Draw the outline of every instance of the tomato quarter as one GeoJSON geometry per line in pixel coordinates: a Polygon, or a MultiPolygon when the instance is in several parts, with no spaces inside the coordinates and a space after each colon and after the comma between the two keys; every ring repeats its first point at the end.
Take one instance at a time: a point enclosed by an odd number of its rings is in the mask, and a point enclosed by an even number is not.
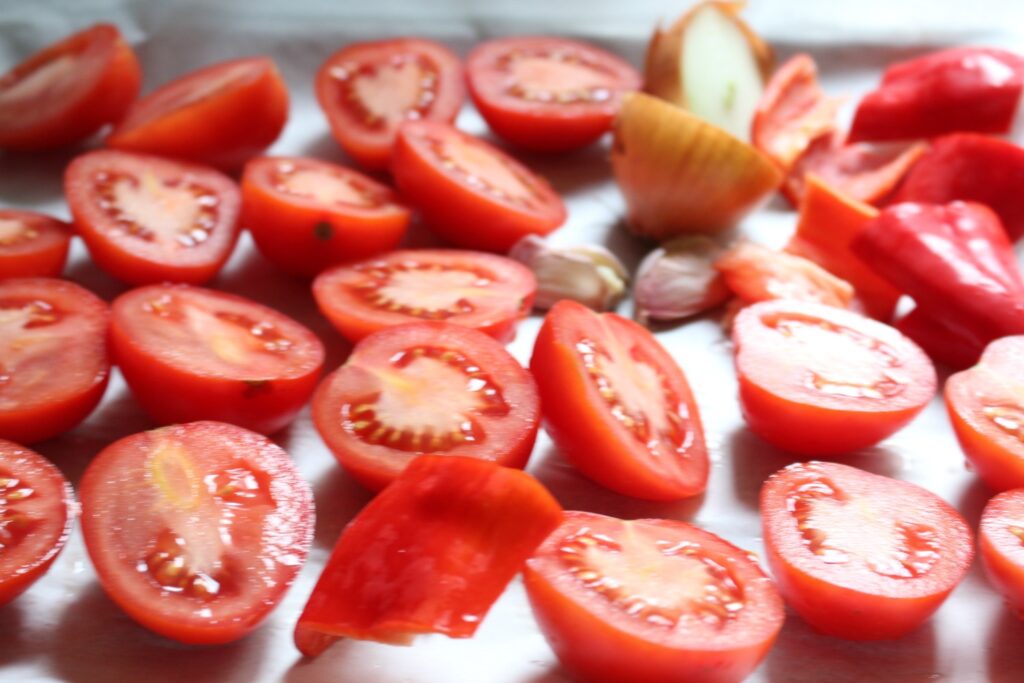
{"type": "Polygon", "coordinates": [[[984,509],[981,519],[978,534],[980,556],[988,579],[1003,596],[1011,609],[1020,617],[1024,612],[1024,490],[1014,490],[1001,493],[990,500],[984,509]]]}
{"type": "Polygon", "coordinates": [[[70,245],[71,229],[66,223],[45,215],[28,211],[0,210],[0,279],[15,277],[58,277],[63,271],[70,245]]]}

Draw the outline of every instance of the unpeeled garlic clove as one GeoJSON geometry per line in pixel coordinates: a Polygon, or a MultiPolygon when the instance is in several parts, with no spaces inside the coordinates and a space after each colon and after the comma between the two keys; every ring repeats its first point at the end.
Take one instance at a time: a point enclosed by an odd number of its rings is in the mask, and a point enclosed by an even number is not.
{"type": "Polygon", "coordinates": [[[639,322],[677,320],[696,315],[719,305],[727,299],[730,293],[721,274],[715,269],[714,264],[724,251],[718,243],[705,236],[694,235],[676,238],[668,242],[645,257],[638,270],[634,292],[636,307],[635,316],[639,322]]]}
{"type": "Polygon", "coordinates": [[[561,299],[571,299],[599,311],[613,309],[625,295],[629,277],[625,267],[613,253],[600,245],[581,245],[565,247],[555,247],[537,235],[529,235],[516,242],[508,256],[522,263],[532,270],[537,280],[538,289],[534,307],[545,311],[561,299]]]}

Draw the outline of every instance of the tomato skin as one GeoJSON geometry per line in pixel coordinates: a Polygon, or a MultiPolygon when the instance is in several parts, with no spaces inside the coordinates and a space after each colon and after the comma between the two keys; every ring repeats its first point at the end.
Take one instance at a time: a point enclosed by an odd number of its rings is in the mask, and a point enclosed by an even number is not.
{"type": "Polygon", "coordinates": [[[1019,528],[1024,516],[1024,490],[1016,489],[1002,492],[990,499],[983,510],[978,531],[978,547],[985,573],[989,581],[1004,598],[1008,606],[1019,618],[1024,612],[1024,547],[1019,536],[1011,528],[1019,528]]]}
{"type": "Polygon", "coordinates": [[[126,151],[146,153],[204,163],[226,170],[237,169],[276,140],[288,119],[289,98],[286,85],[272,60],[267,57],[251,57],[211,65],[184,75],[164,85],[137,101],[106,139],[107,146],[126,151]],[[191,90],[198,90],[234,71],[239,74],[239,81],[226,83],[196,101],[181,103],[181,97],[191,90]]]}
{"type": "Polygon", "coordinates": [[[767,442],[789,452],[808,455],[840,455],[873,445],[894,433],[915,417],[927,404],[935,392],[936,378],[934,367],[921,349],[893,328],[849,311],[807,302],[777,300],[753,305],[739,312],[733,329],[740,402],[744,417],[751,430],[767,442]],[[878,399],[862,395],[848,396],[814,388],[806,376],[838,367],[836,358],[829,359],[830,367],[813,369],[804,365],[802,359],[809,351],[806,347],[785,341],[786,337],[768,321],[785,319],[847,330],[888,348],[904,378],[903,387],[897,394],[878,399]]]}
{"type": "Polygon", "coordinates": [[[492,40],[479,44],[467,58],[466,82],[474,104],[493,131],[500,137],[521,148],[545,152],[567,151],[593,143],[609,130],[621,103],[622,93],[641,88],[641,77],[631,65],[613,54],[582,42],[542,36],[518,36],[492,40]],[[525,101],[504,92],[509,85],[518,83],[513,77],[504,73],[499,63],[512,52],[568,53],[580,61],[594,63],[603,74],[618,82],[604,101],[567,104],[525,101]]]}
{"type": "MultiPolygon", "coordinates": [[[[89,137],[103,126],[120,120],[138,95],[141,86],[142,74],[136,55],[115,26],[110,24],[97,24],[45,48],[0,77],[0,91],[13,81],[69,53],[78,53],[81,59],[88,60],[89,72],[83,73],[81,65],[75,83],[62,92],[48,93],[50,98],[60,98],[65,105],[58,111],[45,116],[37,110],[27,126],[0,126],[0,148],[23,151],[37,151],[73,145],[89,137]]],[[[0,106],[0,120],[6,120],[16,114],[0,106]]]]}
{"type": "Polygon", "coordinates": [[[63,270],[66,262],[72,233],[68,224],[46,215],[29,211],[11,210],[0,210],[0,225],[7,221],[20,224],[37,234],[22,241],[17,238],[8,243],[0,235],[0,279],[16,277],[59,277],[63,270]]]}
{"type": "MultiPolygon", "coordinates": [[[[74,494],[70,484],[59,470],[40,454],[12,442],[0,439],[0,476],[17,478],[18,485],[33,489],[32,497],[38,496],[42,499],[32,518],[36,525],[20,542],[8,547],[0,548],[0,608],[15,599],[46,573],[63,548],[70,535],[74,520],[74,494]]],[[[5,488],[0,488],[0,500],[7,500],[5,488]]],[[[7,530],[0,522],[0,529],[7,530]]]]}
{"type": "MultiPolygon", "coordinates": [[[[780,591],[788,604],[809,624],[821,633],[851,640],[883,640],[900,638],[916,628],[937,610],[969,569],[974,554],[972,533],[966,522],[956,510],[936,495],[914,484],[872,474],[838,463],[811,462],[794,464],[772,475],[761,488],[760,505],[767,560],[780,591]],[[829,564],[809,549],[791,509],[790,497],[809,474],[824,477],[844,491],[864,498],[864,505],[896,524],[898,513],[905,511],[934,528],[943,553],[930,571],[914,577],[898,577],[869,573],[870,569],[843,571],[835,569],[846,565],[829,564]]],[[[831,529],[818,529],[826,535],[831,529]]]]}
{"type": "Polygon", "coordinates": [[[393,154],[391,169],[401,195],[420,211],[429,228],[443,238],[460,247],[505,253],[522,237],[528,234],[548,234],[564,223],[567,213],[561,199],[545,180],[496,148],[482,141],[443,124],[421,121],[404,123],[399,130],[393,154]],[[444,169],[427,149],[431,141],[448,139],[471,146],[494,158],[521,177],[527,178],[539,206],[535,208],[522,208],[496,198],[482,190],[474,189],[444,169]]]}
{"type": "Polygon", "coordinates": [[[769,579],[747,553],[716,536],[686,523],[670,520],[641,519],[627,522],[588,512],[566,512],[562,526],[550,535],[527,562],[523,577],[529,600],[540,627],[563,667],[576,679],[588,683],[624,683],[636,681],[684,681],[696,683],[736,683],[755,669],[772,645],[785,617],[782,601],[769,579]],[[578,580],[557,563],[558,546],[573,533],[585,527],[615,540],[622,536],[626,525],[648,527],[669,537],[698,543],[723,561],[742,588],[748,609],[757,612],[744,625],[732,628],[728,639],[713,633],[702,633],[699,624],[675,633],[668,628],[655,635],[622,611],[612,612],[613,607],[602,607],[603,598],[591,589],[577,587],[578,580]]]}
{"type": "Polygon", "coordinates": [[[577,302],[562,300],[550,310],[537,337],[529,366],[541,392],[545,428],[560,450],[576,469],[599,484],[624,495],[651,500],[675,500],[699,494],[705,489],[709,467],[700,414],[684,374],[668,353],[646,329],[614,314],[596,314],[577,302]],[[688,441],[684,454],[669,454],[671,465],[660,463],[622,422],[614,418],[576,347],[579,342],[587,340],[608,346],[619,343],[626,336],[634,347],[627,350],[631,358],[642,352],[646,366],[655,368],[678,402],[677,410],[688,441]]]}
{"type": "Polygon", "coordinates": [[[411,215],[391,189],[355,171],[314,159],[290,157],[259,157],[246,164],[241,183],[242,199],[241,224],[250,231],[261,254],[287,273],[302,277],[313,277],[332,265],[366,258],[395,248],[405,234],[411,215]],[[357,184],[380,205],[366,208],[352,204],[329,203],[293,194],[273,186],[272,175],[281,163],[306,171],[322,173],[357,184]]]}
{"type": "Polygon", "coordinates": [[[182,285],[155,285],[131,290],[118,297],[113,304],[109,339],[112,358],[119,367],[135,398],[147,413],[162,425],[201,420],[217,420],[232,423],[263,434],[273,434],[290,424],[312,394],[320,375],[324,359],[324,349],[318,338],[304,326],[281,313],[240,296],[182,285]],[[291,338],[297,358],[293,366],[281,369],[278,375],[264,376],[235,368],[229,374],[182,358],[185,343],[201,344],[202,340],[192,337],[158,345],[141,335],[144,328],[151,324],[143,317],[155,315],[144,308],[162,296],[201,306],[222,306],[235,312],[243,312],[259,323],[271,321],[291,338]]]}

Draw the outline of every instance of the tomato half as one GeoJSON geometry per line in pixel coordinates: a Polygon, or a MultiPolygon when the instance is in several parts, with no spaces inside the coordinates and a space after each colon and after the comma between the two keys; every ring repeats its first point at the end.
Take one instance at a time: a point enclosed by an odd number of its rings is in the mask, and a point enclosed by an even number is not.
{"type": "Polygon", "coordinates": [[[230,170],[236,169],[276,140],[287,120],[289,101],[287,87],[273,61],[267,57],[251,57],[211,65],[184,75],[164,85],[137,101],[106,139],[107,146],[128,151],[143,152],[204,163],[230,170]]]}
{"type": "Polygon", "coordinates": [[[926,406],[936,389],[936,375],[932,363],[920,348],[893,328],[850,311],[808,302],[778,300],[753,305],[738,313],[733,330],[740,401],[745,420],[752,431],[776,447],[799,454],[836,455],[871,446],[902,428],[926,406]]]}
{"type": "Polygon", "coordinates": [[[981,517],[978,534],[980,556],[988,579],[1004,598],[1011,609],[1020,617],[1024,614],[1024,490],[1013,490],[998,494],[987,503],[981,517]]]}
{"type": "Polygon", "coordinates": [[[357,263],[337,267],[325,272],[314,281],[313,292],[320,309],[344,337],[355,342],[385,327],[425,320],[443,321],[479,330],[505,343],[514,337],[516,323],[530,313],[538,285],[533,273],[520,263],[508,258],[487,253],[455,250],[424,249],[397,251],[357,263]]]}
{"type": "Polygon", "coordinates": [[[345,364],[322,382],[313,399],[313,420],[321,436],[345,469],[364,486],[378,491],[396,478],[418,454],[459,455],[493,461],[509,467],[524,468],[534,444],[541,414],[536,386],[529,373],[495,340],[475,330],[443,322],[422,322],[386,328],[365,338],[355,347],[345,364]]]}
{"type": "Polygon", "coordinates": [[[0,148],[25,151],[55,148],[75,144],[90,136],[106,124],[120,120],[136,97],[141,86],[142,75],[136,56],[114,25],[98,24],[62,40],[33,55],[0,77],[0,148]]]}
{"type": "Polygon", "coordinates": [[[641,88],[641,76],[631,65],[615,55],[585,43],[554,37],[518,36],[487,41],[474,48],[467,60],[467,84],[474,103],[492,130],[507,141],[524,148],[541,151],[564,151],[592,143],[608,131],[619,108],[623,93],[641,88]]]}
{"type": "Polygon", "coordinates": [[[958,440],[974,471],[991,488],[998,491],[1024,487],[1024,372],[1024,335],[999,338],[987,346],[977,365],[948,377],[944,392],[947,409],[958,440]]]}
{"type": "Polygon", "coordinates": [[[280,601],[302,567],[313,538],[313,494],[286,452],[268,439],[236,426],[214,422],[195,422],[131,435],[108,446],[90,463],[81,480],[82,529],[89,555],[104,589],[111,599],[140,625],[168,638],[189,644],[216,644],[234,641],[256,628],[280,601]]]}
{"type": "Polygon", "coordinates": [[[72,232],[67,224],[52,217],[30,211],[0,210],[0,279],[15,277],[58,277],[63,270],[67,258],[72,232]]]}
{"type": "Polygon", "coordinates": [[[155,285],[129,291],[114,300],[110,334],[111,353],[138,402],[154,419],[163,424],[209,419],[225,421],[269,435],[288,425],[313,392],[324,362],[324,348],[318,338],[304,326],[280,312],[244,298],[230,294],[181,285],[155,285]]]}
{"type": "Polygon", "coordinates": [[[401,123],[410,119],[452,123],[465,101],[462,70],[457,56],[442,44],[422,39],[405,38],[399,39],[354,43],[333,54],[319,69],[316,79],[316,96],[326,115],[333,135],[346,152],[362,165],[371,169],[385,169],[391,158],[397,131],[401,123]]]}
{"type": "Polygon", "coordinates": [[[565,512],[565,522],[543,543],[525,565],[524,580],[531,605],[540,626],[563,666],[575,677],[587,683],[632,683],[642,681],[684,681],[698,683],[737,683],[755,669],[773,643],[785,619],[782,601],[770,580],[752,558],[751,554],[704,530],[679,521],[647,519],[626,521],[587,512],[565,512]]]}
{"type": "Polygon", "coordinates": [[[395,248],[405,233],[411,214],[390,188],[358,172],[319,160],[295,157],[260,157],[246,164],[242,179],[242,223],[252,234],[257,247],[266,258],[290,274],[310,277],[335,264],[362,259],[395,248]]]}
{"type": "Polygon", "coordinates": [[[768,562],[784,599],[807,622],[821,633],[854,640],[895,639],[907,634],[933,614],[967,572],[974,554],[971,530],[958,512],[939,497],[917,485],[885,477],[840,464],[815,462],[793,464],[771,476],[761,490],[760,505],[768,562]]]}
{"type": "Polygon", "coordinates": [[[211,168],[151,156],[104,150],[79,155],[67,168],[65,174],[65,192],[78,234],[83,238],[94,261],[108,273],[131,284],[145,284],[166,281],[200,284],[213,278],[227,260],[237,240],[239,229],[240,193],[234,181],[211,168]]]}
{"type": "Polygon", "coordinates": [[[87,290],[69,281],[44,278],[15,278],[0,281],[0,437],[21,443],[33,443],[54,437],[74,427],[92,412],[102,397],[109,379],[106,336],[109,316],[107,304],[87,290]]]}
{"type": "Polygon", "coordinates": [[[420,121],[405,123],[399,131],[392,162],[392,172],[401,194],[420,211],[429,229],[457,246],[506,253],[516,241],[528,234],[547,234],[561,225],[567,216],[561,199],[545,180],[503,152],[483,141],[444,124],[420,121]]]}
{"type": "Polygon", "coordinates": [[[625,495],[654,500],[674,500],[698,494],[706,487],[709,466],[699,411],[682,370],[646,328],[614,314],[598,314],[575,302],[563,299],[550,310],[535,342],[530,368],[538,384],[544,408],[544,426],[560,450],[579,471],[600,484],[625,495]]]}
{"type": "Polygon", "coordinates": [[[0,606],[9,602],[26,590],[47,571],[62,549],[70,534],[73,521],[73,492],[70,485],[58,469],[42,456],[35,452],[11,442],[0,439],[0,606]]]}

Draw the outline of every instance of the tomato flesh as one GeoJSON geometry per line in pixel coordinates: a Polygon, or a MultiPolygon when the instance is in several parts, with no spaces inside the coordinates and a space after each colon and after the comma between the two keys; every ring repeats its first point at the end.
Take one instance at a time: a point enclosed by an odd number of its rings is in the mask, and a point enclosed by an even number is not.
{"type": "Polygon", "coordinates": [[[715,268],[722,274],[727,286],[744,304],[777,299],[808,301],[841,308],[848,307],[853,297],[853,289],[848,282],[836,277],[813,262],[803,257],[766,248],[751,242],[741,242],[731,248],[715,262],[715,268]]]}
{"type": "Polygon", "coordinates": [[[921,487],[834,463],[796,463],[771,476],[761,491],[761,511],[768,561],[784,598],[812,627],[825,634],[856,640],[896,639],[912,631],[932,614],[964,576],[974,556],[972,533],[961,515],[941,499],[921,487]]]}
{"type": "Polygon", "coordinates": [[[82,527],[88,551],[105,592],[134,620],[156,633],[184,643],[213,644],[234,641],[255,628],[279,602],[301,568],[313,538],[312,492],[284,450],[261,436],[232,425],[213,422],[195,422],[132,435],[107,446],[90,464],[81,480],[82,527]]]}
{"type": "Polygon", "coordinates": [[[238,296],[189,286],[155,285],[129,291],[114,301],[110,335],[111,353],[138,402],[156,421],[165,424],[204,419],[224,420],[266,434],[274,433],[290,423],[314,390],[324,361],[324,349],[318,338],[300,323],[270,308],[238,296]]]}
{"type": "Polygon", "coordinates": [[[561,663],[574,678],[591,683],[682,680],[721,683],[740,681],[758,665],[773,643],[784,619],[783,602],[767,577],[747,553],[712,534],[680,521],[646,519],[626,521],[587,512],[567,512],[563,524],[529,558],[523,575],[530,602],[540,626],[561,663]]]}
{"type": "Polygon", "coordinates": [[[1014,490],[998,494],[989,501],[983,511],[978,531],[979,551],[987,577],[1004,598],[1009,606],[1019,618],[1024,614],[1024,491],[1014,490]]]}
{"type": "Polygon", "coordinates": [[[15,277],[58,277],[63,270],[70,245],[71,231],[69,226],[63,222],[48,216],[34,212],[13,210],[0,210],[0,279],[15,277]]]}

